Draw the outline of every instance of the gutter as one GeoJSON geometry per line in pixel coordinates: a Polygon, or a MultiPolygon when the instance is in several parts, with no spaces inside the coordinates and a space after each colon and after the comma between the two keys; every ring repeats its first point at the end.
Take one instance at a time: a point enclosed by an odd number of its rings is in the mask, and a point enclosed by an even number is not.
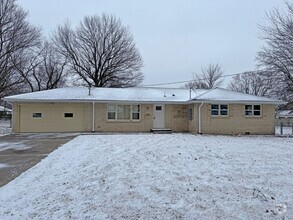
{"type": "Polygon", "coordinates": [[[199,119],[199,123],[198,121],[199,125],[198,123],[199,129],[199,134],[202,134],[201,127],[202,129],[202,124],[201,113],[201,109],[204,104],[204,102],[202,102],[199,107],[199,117],[198,115],[199,119]]]}

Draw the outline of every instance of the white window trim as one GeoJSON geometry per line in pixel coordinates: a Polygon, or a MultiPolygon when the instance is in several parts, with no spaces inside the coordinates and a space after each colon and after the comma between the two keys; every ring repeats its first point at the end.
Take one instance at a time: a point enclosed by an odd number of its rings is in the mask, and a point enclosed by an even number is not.
{"type": "Polygon", "coordinates": [[[244,116],[247,117],[262,117],[262,105],[260,104],[245,104],[244,106],[244,116]],[[250,106],[248,105],[252,106],[252,111],[251,109],[252,113],[251,115],[246,115],[246,108],[245,107],[248,106],[250,106]],[[254,110],[255,112],[254,107],[255,106],[260,106],[260,110],[255,110],[258,111],[260,112],[260,115],[254,115],[254,110]]]}
{"type": "Polygon", "coordinates": [[[106,115],[107,120],[111,122],[127,122],[131,121],[138,122],[141,120],[141,105],[139,104],[107,104],[107,108],[106,115]],[[121,105],[126,105],[130,106],[130,119],[117,119],[118,113],[118,106],[121,105]],[[109,106],[110,105],[114,105],[115,107],[115,119],[109,119],[108,116],[109,110],[108,112],[109,106]],[[139,108],[139,112],[133,112],[133,106],[134,106],[136,105],[140,106],[139,108]],[[139,119],[133,119],[133,114],[131,113],[139,113],[139,119]]]}
{"type": "MultiPolygon", "coordinates": [[[[210,105],[210,113],[211,117],[225,117],[223,118],[229,117],[229,104],[216,104],[214,103],[210,105]],[[227,105],[227,115],[222,115],[221,112],[221,105],[227,105]],[[218,110],[217,108],[218,112],[218,115],[212,115],[212,109],[213,111],[212,106],[213,105],[218,105],[218,110]]],[[[214,110],[216,110],[215,108],[214,110]]]]}

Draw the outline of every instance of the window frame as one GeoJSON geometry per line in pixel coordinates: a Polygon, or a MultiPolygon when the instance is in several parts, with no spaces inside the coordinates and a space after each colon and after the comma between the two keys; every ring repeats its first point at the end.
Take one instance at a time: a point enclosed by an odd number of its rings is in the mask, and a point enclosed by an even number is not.
{"type": "Polygon", "coordinates": [[[244,113],[245,117],[262,117],[262,105],[260,104],[246,104],[248,105],[244,105],[244,113]],[[259,109],[255,109],[255,106],[259,106],[259,109]],[[251,106],[251,109],[246,108],[249,106],[251,106]],[[251,112],[251,114],[247,114],[247,112],[251,112]],[[259,112],[259,114],[255,114],[255,112],[259,112]]]}
{"type": "Polygon", "coordinates": [[[74,113],[72,112],[64,112],[64,118],[69,118],[67,119],[74,118],[74,113]],[[71,115],[73,116],[68,116],[71,115]]]}
{"type": "Polygon", "coordinates": [[[229,104],[211,104],[210,107],[210,113],[211,117],[229,117],[229,104]],[[222,106],[226,106],[226,108],[222,108],[222,106]],[[213,114],[213,112],[217,112],[217,114],[213,114]],[[226,114],[222,114],[222,112],[226,112],[226,114]],[[217,106],[216,108],[214,107],[217,106]]]}
{"type": "Polygon", "coordinates": [[[107,114],[106,116],[108,121],[120,121],[124,122],[131,121],[140,121],[141,115],[141,105],[137,104],[107,104],[107,114]],[[128,120],[127,118],[125,119],[118,118],[119,110],[119,106],[129,106],[129,113],[130,117],[128,120]],[[114,113],[115,115],[116,116],[112,119],[113,118],[109,118],[109,113],[114,113]],[[113,110],[109,111],[109,106],[114,106],[115,108],[115,110],[113,110]],[[138,119],[136,119],[134,118],[134,114],[138,114],[138,119]],[[134,110],[135,106],[137,106],[137,111],[134,110]]]}

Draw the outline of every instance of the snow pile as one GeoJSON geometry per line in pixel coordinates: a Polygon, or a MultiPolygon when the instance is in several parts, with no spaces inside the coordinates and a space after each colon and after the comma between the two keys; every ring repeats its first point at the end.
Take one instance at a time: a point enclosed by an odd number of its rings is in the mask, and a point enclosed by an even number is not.
{"type": "Polygon", "coordinates": [[[12,130],[11,127],[10,121],[8,120],[0,120],[0,136],[7,135],[5,134],[10,134],[12,130]]]}
{"type": "Polygon", "coordinates": [[[38,164],[5,186],[0,189],[0,216],[4,218],[27,219],[138,219],[287,219],[293,216],[293,159],[293,138],[263,137],[197,136],[187,134],[154,135],[150,134],[141,134],[139,135],[82,135],[59,148],[38,164]]]}

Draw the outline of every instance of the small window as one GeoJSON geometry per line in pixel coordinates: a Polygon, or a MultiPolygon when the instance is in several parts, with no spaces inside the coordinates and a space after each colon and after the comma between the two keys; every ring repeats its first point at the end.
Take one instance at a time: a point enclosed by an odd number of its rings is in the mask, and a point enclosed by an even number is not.
{"type": "Polygon", "coordinates": [[[108,119],[113,120],[117,119],[116,118],[116,105],[109,104],[108,107],[108,119]]]}
{"type": "Polygon", "coordinates": [[[157,106],[155,107],[156,111],[161,111],[162,110],[162,106],[157,106]]]}
{"type": "Polygon", "coordinates": [[[132,108],[132,119],[135,120],[139,120],[140,106],[141,105],[133,105],[132,108]]]}
{"type": "Polygon", "coordinates": [[[64,113],[64,117],[67,118],[73,118],[73,113],[64,113]]]}
{"type": "Polygon", "coordinates": [[[220,104],[212,104],[211,107],[211,115],[214,116],[228,116],[228,105],[224,104],[218,105],[220,104]]]}
{"type": "Polygon", "coordinates": [[[248,116],[261,116],[261,106],[259,105],[245,105],[245,115],[248,116]]]}
{"type": "Polygon", "coordinates": [[[213,105],[215,104],[211,105],[211,115],[219,115],[219,105],[213,105]]]}
{"type": "Polygon", "coordinates": [[[220,105],[220,115],[227,116],[228,114],[228,105],[220,105]]]}
{"type": "Polygon", "coordinates": [[[189,120],[193,120],[193,108],[189,108],[188,111],[188,116],[189,120]]]}
{"type": "Polygon", "coordinates": [[[33,113],[32,116],[34,118],[41,118],[42,117],[42,113],[33,113]]]}
{"type": "Polygon", "coordinates": [[[259,116],[261,115],[261,109],[260,105],[254,105],[254,115],[259,116]]]}

